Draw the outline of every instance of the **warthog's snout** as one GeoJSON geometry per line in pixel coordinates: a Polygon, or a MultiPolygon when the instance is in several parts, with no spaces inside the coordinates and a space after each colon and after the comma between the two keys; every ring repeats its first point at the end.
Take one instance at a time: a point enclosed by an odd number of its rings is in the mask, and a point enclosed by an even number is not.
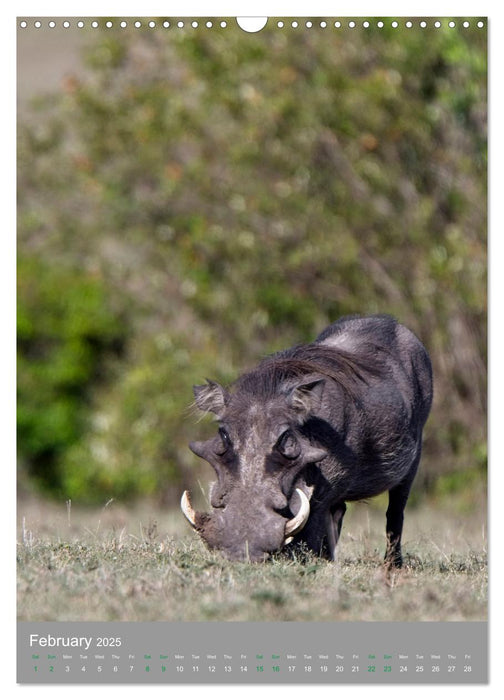
{"type": "MultiPolygon", "coordinates": [[[[270,516],[262,517],[254,528],[254,523],[257,519],[252,517],[244,521],[246,526],[235,530],[231,539],[227,535],[226,522],[227,518],[226,507],[221,511],[215,510],[211,513],[203,513],[195,511],[191,503],[189,491],[184,491],[180,503],[183,514],[191,525],[212,548],[220,549],[229,559],[238,560],[261,561],[267,558],[271,554],[291,542],[295,534],[301,531],[308,520],[310,513],[310,504],[309,500],[303,491],[297,487],[296,491],[300,504],[298,512],[290,519],[284,518],[273,511],[270,516]],[[265,525],[269,519],[271,531],[265,525]]],[[[230,510],[229,514],[234,520],[234,516],[230,510]]]]}

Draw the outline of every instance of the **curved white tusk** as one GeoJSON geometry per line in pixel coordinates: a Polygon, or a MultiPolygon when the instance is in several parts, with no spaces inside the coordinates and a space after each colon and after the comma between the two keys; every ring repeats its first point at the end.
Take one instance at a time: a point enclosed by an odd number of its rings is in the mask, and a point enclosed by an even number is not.
{"type": "Polygon", "coordinates": [[[186,489],[182,494],[180,505],[181,505],[181,509],[186,518],[193,527],[196,527],[195,518],[196,515],[190,501],[189,493],[186,489]]]}
{"type": "Polygon", "coordinates": [[[310,504],[308,499],[304,492],[301,489],[297,488],[296,489],[301,501],[301,505],[297,515],[286,523],[285,530],[285,538],[292,536],[301,530],[305,525],[310,514],[310,504]]]}

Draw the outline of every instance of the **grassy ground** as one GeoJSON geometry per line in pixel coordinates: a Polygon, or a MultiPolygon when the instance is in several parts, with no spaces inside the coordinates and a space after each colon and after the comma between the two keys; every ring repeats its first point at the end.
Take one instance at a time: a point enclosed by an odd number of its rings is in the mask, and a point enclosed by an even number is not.
{"type": "Polygon", "coordinates": [[[483,494],[469,497],[429,503],[407,510],[404,537],[405,568],[389,579],[381,566],[384,549],[384,502],[351,505],[344,520],[338,564],[327,562],[303,551],[278,554],[265,564],[231,563],[207,549],[187,525],[179,511],[159,511],[147,504],[128,509],[114,502],[99,510],[87,510],[24,499],[18,505],[19,530],[18,545],[18,620],[56,620],[65,621],[238,620],[270,621],[281,620],[486,620],[487,585],[486,511],[483,494]]]}

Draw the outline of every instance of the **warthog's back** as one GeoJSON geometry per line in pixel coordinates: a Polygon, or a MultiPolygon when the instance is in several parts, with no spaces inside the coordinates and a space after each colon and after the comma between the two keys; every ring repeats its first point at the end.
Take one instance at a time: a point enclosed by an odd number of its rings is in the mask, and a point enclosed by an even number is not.
{"type": "MultiPolygon", "coordinates": [[[[355,366],[359,381],[354,382],[352,394],[342,403],[339,387],[329,384],[319,417],[327,421],[335,430],[331,446],[335,461],[321,465],[327,477],[347,500],[366,498],[390,488],[405,476],[420,449],[422,431],[432,403],[432,371],[429,357],[423,345],[411,331],[388,316],[373,316],[364,318],[344,318],[329,327],[317,338],[316,343],[332,351],[335,357],[351,358],[355,366]]],[[[322,428],[313,421],[311,426],[312,436],[322,428]]]]}
{"type": "Polygon", "coordinates": [[[350,355],[356,363],[364,368],[375,366],[376,372],[387,384],[390,391],[395,389],[390,382],[391,378],[397,383],[397,387],[415,406],[419,422],[423,425],[429,413],[432,401],[432,371],[430,359],[422,343],[409,329],[395,321],[392,317],[384,315],[361,317],[344,317],[327,328],[316,338],[316,343],[333,348],[336,354],[350,355]]]}

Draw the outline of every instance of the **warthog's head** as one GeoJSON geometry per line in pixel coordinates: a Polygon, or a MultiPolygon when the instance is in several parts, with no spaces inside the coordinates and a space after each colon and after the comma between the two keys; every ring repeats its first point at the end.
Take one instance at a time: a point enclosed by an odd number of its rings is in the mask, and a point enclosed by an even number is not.
{"type": "Polygon", "coordinates": [[[190,443],[191,450],[211,464],[218,476],[210,491],[211,513],[194,512],[187,491],[182,496],[181,507],[188,520],[210,547],[220,549],[227,558],[237,560],[261,561],[269,554],[279,550],[286,544],[305,526],[310,514],[310,502],[311,490],[304,480],[303,471],[306,465],[320,461],[326,456],[326,451],[313,446],[302,434],[301,427],[316,404],[320,403],[324,380],[319,379],[310,382],[282,385],[278,390],[261,395],[251,383],[248,391],[238,382],[232,394],[213,381],[194,388],[197,406],[202,410],[213,412],[218,418],[219,426],[217,435],[208,441],[190,443]]]}

